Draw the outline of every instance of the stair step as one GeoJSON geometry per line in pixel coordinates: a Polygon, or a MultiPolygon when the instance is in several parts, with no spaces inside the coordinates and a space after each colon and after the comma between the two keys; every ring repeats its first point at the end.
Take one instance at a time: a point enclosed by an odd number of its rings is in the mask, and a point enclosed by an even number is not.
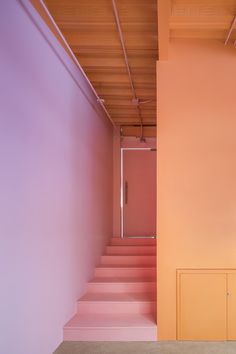
{"type": "Polygon", "coordinates": [[[105,255],[101,257],[101,263],[102,265],[106,264],[115,265],[124,265],[122,266],[129,265],[153,265],[153,267],[156,263],[156,258],[155,256],[147,255],[105,255]]]}
{"type": "Polygon", "coordinates": [[[102,293],[106,292],[113,293],[126,292],[130,293],[135,292],[144,292],[142,293],[155,292],[156,290],[156,284],[155,280],[138,279],[128,278],[124,280],[124,278],[120,279],[109,277],[111,278],[96,278],[89,282],[87,286],[87,289],[89,293],[95,292],[95,293],[99,292],[102,293]]]}
{"type": "Polygon", "coordinates": [[[76,314],[64,327],[64,340],[67,341],[157,341],[157,327],[154,315],[126,315],[128,314],[120,315],[121,314],[113,315],[98,315],[90,314],[92,315],[85,314],[87,315],[76,314]]]}
{"type": "Polygon", "coordinates": [[[110,245],[106,249],[106,254],[101,257],[101,265],[95,268],[94,277],[87,285],[87,293],[77,301],[77,314],[64,326],[64,340],[75,341],[156,341],[157,333],[157,327],[155,318],[156,308],[156,239],[146,238],[129,238],[123,239],[117,238],[113,238],[110,245]]]}
{"type": "Polygon", "coordinates": [[[156,239],[154,238],[127,238],[113,237],[111,240],[111,245],[147,245],[156,245],[156,239]]]}
{"type": "Polygon", "coordinates": [[[145,266],[140,267],[130,266],[124,266],[126,267],[111,265],[102,265],[104,266],[96,267],[95,270],[95,277],[138,277],[136,278],[143,277],[156,277],[156,269],[155,267],[145,266]]]}
{"type": "Polygon", "coordinates": [[[115,283],[124,282],[128,283],[139,282],[156,282],[156,280],[155,276],[145,277],[126,277],[122,275],[123,276],[111,276],[105,277],[99,276],[95,277],[90,281],[95,283],[100,282],[102,283],[107,282],[115,283]]]}
{"type": "Polygon", "coordinates": [[[119,245],[114,245],[112,246],[107,246],[106,249],[106,254],[110,255],[121,254],[127,255],[136,254],[136,255],[141,254],[155,255],[156,253],[156,246],[152,245],[145,246],[143,245],[119,245]]]}
{"type": "Polygon", "coordinates": [[[153,292],[151,293],[87,293],[81,298],[77,302],[77,309],[79,314],[138,314],[155,313],[155,293],[153,292]]]}

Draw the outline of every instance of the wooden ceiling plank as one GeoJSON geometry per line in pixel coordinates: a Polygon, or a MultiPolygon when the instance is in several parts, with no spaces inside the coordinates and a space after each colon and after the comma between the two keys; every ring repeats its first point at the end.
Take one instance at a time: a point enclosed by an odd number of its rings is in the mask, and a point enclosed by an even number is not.
{"type": "MultiPolygon", "coordinates": [[[[181,38],[186,39],[190,38],[195,39],[215,39],[224,40],[226,37],[227,31],[215,30],[216,31],[202,30],[171,30],[171,38],[181,38]]],[[[231,38],[234,38],[234,34],[232,34],[231,38]]]]}
{"type": "Polygon", "coordinates": [[[171,0],[157,0],[157,6],[158,26],[158,48],[159,60],[167,60],[168,58],[169,37],[169,24],[170,18],[171,0]]]}
{"type": "MultiPolygon", "coordinates": [[[[81,23],[81,22],[58,21],[58,25],[62,31],[69,30],[78,30],[81,32],[93,32],[96,27],[96,32],[104,32],[102,33],[109,31],[116,31],[116,26],[114,22],[85,22],[81,23]]],[[[156,35],[156,22],[149,22],[148,24],[143,22],[122,22],[122,28],[124,33],[135,33],[144,34],[149,33],[153,34],[154,32],[156,35]]]]}
{"type": "Polygon", "coordinates": [[[182,17],[172,16],[170,20],[170,29],[191,29],[222,30],[228,30],[232,21],[232,16],[228,16],[206,17],[182,17]]]}
{"type": "MultiPolygon", "coordinates": [[[[126,122],[117,120],[114,120],[114,121],[116,125],[125,126],[125,125],[128,126],[140,126],[140,120],[133,121],[129,121],[131,120],[129,119],[128,118],[126,122]]],[[[151,126],[155,125],[155,122],[145,122],[145,125],[149,125],[151,126]]]]}
{"type": "MultiPolygon", "coordinates": [[[[127,71],[124,65],[123,67],[113,66],[108,67],[106,66],[86,66],[84,65],[83,67],[86,72],[89,73],[108,75],[109,74],[125,74],[128,72],[127,71]]],[[[150,67],[144,67],[134,68],[133,66],[132,73],[134,75],[147,75],[145,76],[151,75],[152,77],[155,76],[155,72],[154,68],[150,67]]]]}
{"type": "MultiPolygon", "coordinates": [[[[108,57],[104,54],[104,56],[96,57],[89,56],[85,55],[80,55],[76,54],[77,59],[78,59],[83,66],[104,67],[108,68],[111,67],[125,67],[124,61],[122,57],[117,56],[112,58],[108,57]]],[[[129,61],[131,68],[155,68],[155,62],[152,57],[133,57],[129,58],[129,61]]]]}
{"type": "MultiPolygon", "coordinates": [[[[130,136],[139,137],[141,132],[140,129],[140,127],[126,126],[122,126],[122,136],[130,136]]],[[[156,127],[151,127],[153,126],[148,127],[147,126],[143,127],[143,136],[146,137],[156,137],[157,131],[156,127]]]]}
{"type": "MultiPolygon", "coordinates": [[[[107,108],[114,109],[119,109],[119,108],[123,109],[127,109],[133,106],[131,100],[126,99],[128,100],[116,101],[107,99],[105,102],[107,108]]],[[[146,110],[150,110],[151,108],[154,112],[156,108],[156,102],[154,101],[151,102],[146,104],[143,104],[141,109],[146,110]]]]}
{"type": "MultiPolygon", "coordinates": [[[[115,48],[112,44],[110,47],[102,47],[93,46],[81,47],[78,45],[72,46],[74,45],[70,45],[70,46],[74,53],[79,55],[82,56],[86,56],[107,57],[118,57],[123,58],[122,50],[121,50],[120,46],[115,48]]],[[[157,57],[157,53],[156,48],[149,49],[141,48],[132,48],[128,47],[127,51],[129,58],[151,58],[155,61],[157,57]]]]}

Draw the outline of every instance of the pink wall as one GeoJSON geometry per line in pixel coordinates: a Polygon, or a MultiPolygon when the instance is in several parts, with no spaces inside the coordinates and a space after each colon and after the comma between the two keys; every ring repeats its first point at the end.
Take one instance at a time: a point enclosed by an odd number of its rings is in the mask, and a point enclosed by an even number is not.
{"type": "Polygon", "coordinates": [[[0,159],[1,163],[0,176],[0,232],[1,238],[0,255],[2,275],[1,279],[0,324],[0,352],[6,354],[51,354],[62,339],[62,327],[74,312],[76,299],[84,292],[86,281],[90,278],[108,239],[112,234],[112,143],[113,131],[111,125],[99,107],[87,84],[75,65],[56,41],[51,33],[27,0],[19,1],[9,1],[5,0],[1,2],[0,23],[1,51],[0,74],[0,159]]]}
{"type": "Polygon", "coordinates": [[[158,62],[158,69],[158,214],[158,297],[158,339],[168,340],[176,338],[176,268],[236,268],[236,140],[235,136],[236,128],[236,95],[235,91],[236,73],[236,49],[229,45],[225,47],[221,41],[193,40],[172,40],[170,47],[170,57],[168,62],[158,62]]]}

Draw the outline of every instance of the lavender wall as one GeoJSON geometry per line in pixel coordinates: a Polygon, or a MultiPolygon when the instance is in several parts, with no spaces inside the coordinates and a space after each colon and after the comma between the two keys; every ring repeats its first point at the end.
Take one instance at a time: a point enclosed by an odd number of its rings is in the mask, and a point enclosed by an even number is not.
{"type": "Polygon", "coordinates": [[[91,277],[94,266],[97,262],[112,231],[112,128],[79,71],[54,38],[36,12],[27,1],[1,0],[0,25],[1,58],[0,63],[0,197],[0,233],[1,237],[0,254],[1,269],[0,334],[0,353],[9,354],[51,354],[62,339],[62,327],[74,312],[76,299],[84,292],[86,281],[91,277]]]}

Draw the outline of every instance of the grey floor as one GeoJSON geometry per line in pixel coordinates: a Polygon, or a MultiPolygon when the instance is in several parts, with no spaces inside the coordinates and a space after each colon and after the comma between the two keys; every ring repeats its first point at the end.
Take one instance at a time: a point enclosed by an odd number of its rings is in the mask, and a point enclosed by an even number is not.
{"type": "Polygon", "coordinates": [[[116,354],[146,354],[185,354],[236,354],[236,341],[232,342],[177,342],[171,341],[173,342],[63,342],[53,354],[116,354]]]}

